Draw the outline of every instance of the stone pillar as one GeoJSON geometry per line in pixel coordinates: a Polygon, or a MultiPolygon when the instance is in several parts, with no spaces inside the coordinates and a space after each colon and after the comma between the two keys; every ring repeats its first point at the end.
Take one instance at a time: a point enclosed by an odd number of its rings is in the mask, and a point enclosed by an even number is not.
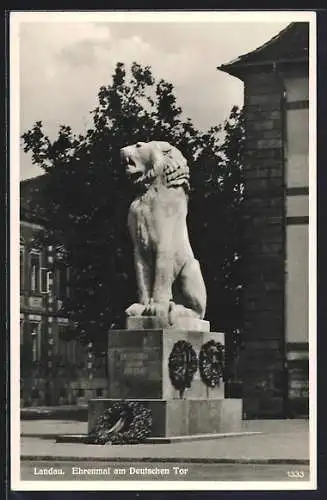
{"type": "Polygon", "coordinates": [[[246,288],[244,295],[244,349],[241,360],[241,368],[244,384],[243,394],[245,418],[283,416],[285,381],[284,358],[284,314],[285,274],[285,209],[284,170],[284,91],[282,77],[272,68],[270,72],[251,74],[244,78],[245,88],[245,114],[247,134],[245,164],[245,181],[246,197],[244,206],[245,220],[244,262],[246,288]]]}

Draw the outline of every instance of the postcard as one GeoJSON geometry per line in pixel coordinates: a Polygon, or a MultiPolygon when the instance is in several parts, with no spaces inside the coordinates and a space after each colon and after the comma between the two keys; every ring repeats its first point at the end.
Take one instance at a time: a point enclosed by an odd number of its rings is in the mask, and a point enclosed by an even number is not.
{"type": "Polygon", "coordinates": [[[96,11],[10,12],[10,65],[11,423],[11,489],[16,490],[308,490],[316,489],[316,103],[316,20],[314,12],[96,11]]]}

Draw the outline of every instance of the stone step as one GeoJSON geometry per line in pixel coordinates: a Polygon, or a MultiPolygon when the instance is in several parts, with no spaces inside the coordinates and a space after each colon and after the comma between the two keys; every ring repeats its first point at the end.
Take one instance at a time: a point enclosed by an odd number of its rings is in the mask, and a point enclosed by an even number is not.
{"type": "MultiPolygon", "coordinates": [[[[253,435],[259,435],[263,432],[255,432],[245,431],[243,432],[221,433],[202,434],[181,436],[157,437],[149,437],[145,439],[144,444],[167,444],[176,442],[195,441],[206,440],[235,437],[253,435]]],[[[84,434],[65,434],[61,435],[56,435],[55,438],[57,443],[75,443],[90,444],[94,444],[92,439],[88,435],[84,434]]]]}

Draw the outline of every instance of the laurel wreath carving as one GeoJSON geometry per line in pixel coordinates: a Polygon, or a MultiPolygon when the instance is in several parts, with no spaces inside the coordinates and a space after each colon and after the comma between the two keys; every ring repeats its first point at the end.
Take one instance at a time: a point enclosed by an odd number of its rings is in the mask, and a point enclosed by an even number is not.
{"type": "Polygon", "coordinates": [[[221,380],[223,379],[224,371],[224,346],[219,342],[213,341],[215,340],[210,340],[202,346],[199,355],[199,367],[200,375],[202,380],[207,386],[212,388],[220,385],[221,380]]]}
{"type": "Polygon", "coordinates": [[[95,444],[135,444],[143,442],[151,433],[152,429],[152,414],[151,410],[138,402],[121,400],[113,403],[98,419],[93,432],[90,437],[95,444]]]}
{"type": "Polygon", "coordinates": [[[185,390],[190,387],[198,367],[198,362],[196,353],[190,343],[184,340],[180,340],[175,343],[169,357],[168,367],[169,369],[169,374],[172,385],[180,392],[180,397],[182,398],[185,390]]]}

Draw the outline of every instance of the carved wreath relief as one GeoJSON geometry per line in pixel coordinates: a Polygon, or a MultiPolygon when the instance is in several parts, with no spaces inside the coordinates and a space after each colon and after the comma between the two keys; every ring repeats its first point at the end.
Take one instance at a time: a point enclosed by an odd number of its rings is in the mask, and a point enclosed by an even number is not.
{"type": "Polygon", "coordinates": [[[198,362],[196,353],[190,343],[184,340],[180,340],[175,343],[170,354],[168,364],[170,380],[175,389],[179,390],[181,399],[183,396],[185,389],[190,388],[195,373],[196,373],[198,366],[198,362]]]}
{"type": "Polygon", "coordinates": [[[168,364],[169,374],[171,382],[174,388],[179,390],[181,399],[186,389],[191,387],[195,373],[199,367],[200,376],[202,381],[207,387],[212,388],[219,386],[224,374],[224,346],[220,343],[212,339],[201,346],[199,357],[190,343],[184,340],[180,340],[175,343],[170,354],[168,364]]]}

